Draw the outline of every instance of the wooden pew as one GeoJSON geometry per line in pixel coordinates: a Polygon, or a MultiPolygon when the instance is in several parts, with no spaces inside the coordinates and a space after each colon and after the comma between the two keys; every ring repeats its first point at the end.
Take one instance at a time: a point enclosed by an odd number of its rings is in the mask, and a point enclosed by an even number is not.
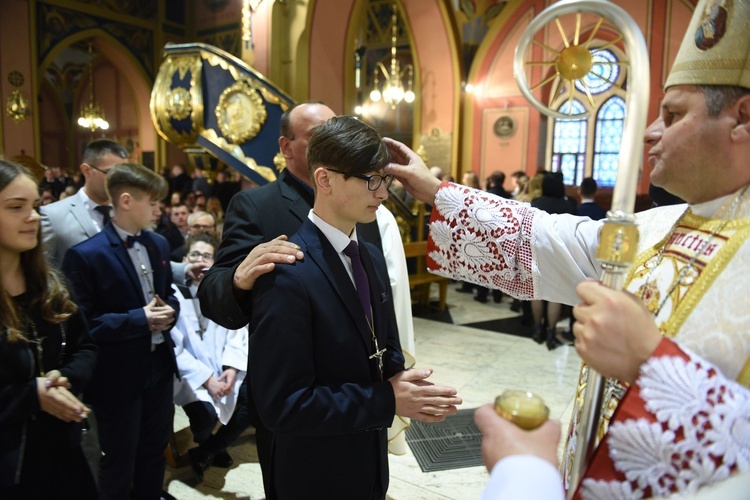
{"type": "Polygon", "coordinates": [[[418,287],[422,288],[421,299],[422,304],[429,304],[430,290],[431,283],[437,283],[439,287],[439,307],[441,311],[445,311],[447,299],[447,290],[449,282],[447,278],[442,277],[429,273],[426,266],[426,255],[427,241],[423,241],[404,243],[404,250],[406,258],[416,258],[416,263],[415,272],[409,274],[409,284],[411,289],[418,287]]]}

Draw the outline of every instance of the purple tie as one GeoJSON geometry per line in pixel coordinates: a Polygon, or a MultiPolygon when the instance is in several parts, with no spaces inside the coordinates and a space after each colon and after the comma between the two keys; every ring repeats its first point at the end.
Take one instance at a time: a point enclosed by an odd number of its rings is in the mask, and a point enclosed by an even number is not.
{"type": "Polygon", "coordinates": [[[370,325],[372,325],[371,304],[370,299],[369,282],[361,261],[357,243],[353,239],[344,250],[344,254],[351,258],[352,271],[357,292],[367,320],[370,325]]]}

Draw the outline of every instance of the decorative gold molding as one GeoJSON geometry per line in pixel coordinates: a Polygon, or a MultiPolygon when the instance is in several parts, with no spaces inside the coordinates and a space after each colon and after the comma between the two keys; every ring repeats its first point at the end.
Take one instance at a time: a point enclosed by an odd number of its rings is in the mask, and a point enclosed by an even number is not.
{"type": "Polygon", "coordinates": [[[243,151],[239,145],[228,143],[224,137],[220,137],[216,131],[212,129],[206,129],[200,132],[200,135],[236,158],[246,165],[250,169],[256,172],[270,182],[276,180],[276,173],[269,167],[258,165],[254,159],[246,157],[243,151]]]}
{"type": "Polygon", "coordinates": [[[203,104],[201,79],[202,63],[199,55],[181,54],[167,57],[160,67],[152,90],[150,106],[152,121],[156,129],[162,138],[181,147],[194,144],[203,126],[203,104]],[[189,70],[190,74],[190,88],[179,85],[173,88],[172,83],[175,75],[183,81],[189,70]],[[190,118],[190,130],[175,130],[172,120],[181,121],[190,118]]]}
{"type": "Polygon", "coordinates": [[[189,90],[184,87],[175,87],[167,92],[166,101],[166,113],[172,118],[176,120],[183,120],[189,117],[192,112],[191,98],[189,90]]]}
{"type": "Polygon", "coordinates": [[[250,80],[243,78],[223,91],[219,98],[215,111],[218,125],[223,135],[236,144],[242,143],[256,136],[260,130],[267,117],[267,113],[261,96],[250,80]]]}
{"type": "MultiPolygon", "coordinates": [[[[273,84],[261,75],[253,71],[254,80],[245,76],[238,71],[237,67],[231,64],[228,60],[206,51],[201,51],[201,56],[205,62],[212,66],[220,68],[229,72],[236,81],[246,81],[248,85],[261,93],[266,101],[272,104],[276,104],[281,106],[282,111],[287,111],[290,106],[275,93],[271,91],[269,87],[273,87],[273,84]],[[258,84],[255,80],[264,83],[265,85],[258,84]]],[[[241,60],[236,60],[241,63],[244,64],[241,60]]]]}

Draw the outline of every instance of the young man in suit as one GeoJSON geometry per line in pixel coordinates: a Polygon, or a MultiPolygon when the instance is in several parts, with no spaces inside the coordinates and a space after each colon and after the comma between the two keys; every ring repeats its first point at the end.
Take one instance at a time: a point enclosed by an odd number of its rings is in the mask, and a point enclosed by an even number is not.
{"type": "Polygon", "coordinates": [[[173,378],[177,371],[170,329],[175,320],[179,306],[171,288],[172,274],[169,262],[169,246],[164,238],[148,230],[160,216],[159,201],[167,192],[166,182],[161,176],[139,165],[125,163],[116,166],[107,173],[107,191],[112,201],[115,217],[98,234],[68,250],[63,261],[63,270],[71,283],[75,298],[88,320],[92,336],[99,348],[99,357],[92,381],[86,393],[86,401],[90,401],[98,419],[102,458],[99,479],[101,498],[157,498],[161,495],[165,466],[164,450],[167,444],[171,425],[173,378]]]}
{"type": "MultiPolygon", "coordinates": [[[[204,316],[229,329],[238,329],[249,324],[251,316],[251,291],[256,278],[261,274],[269,271],[278,263],[289,263],[302,256],[295,245],[283,240],[295,233],[313,205],[313,190],[308,174],[306,148],[314,127],[335,115],[331,109],[321,103],[308,102],[298,104],[281,115],[279,147],[286,160],[286,166],[276,181],[254,189],[243,190],[235,195],[226,211],[221,242],[214,264],[201,282],[198,293],[204,316]]],[[[276,498],[269,482],[272,434],[261,422],[255,409],[252,391],[248,391],[251,423],[256,428],[256,445],[263,476],[266,497],[271,500],[276,498]]]]}
{"type": "Polygon", "coordinates": [[[116,165],[124,162],[129,156],[127,151],[116,142],[106,139],[100,139],[92,142],[85,147],[80,168],[85,180],[85,185],[74,195],[46,206],[40,208],[44,246],[51,264],[59,268],[62,263],[65,252],[71,247],[99,233],[111,219],[111,207],[109,197],[106,191],[106,176],[108,171],[116,165]]]}
{"type": "Polygon", "coordinates": [[[391,157],[376,130],[352,117],[333,117],[315,129],[307,149],[310,176],[316,189],[314,206],[290,242],[297,244],[305,255],[304,259],[257,278],[253,290],[253,313],[249,353],[250,382],[261,419],[274,433],[272,479],[278,498],[384,498],[388,487],[387,429],[396,414],[425,421],[441,421],[462,402],[454,389],[425,382],[432,370],[405,369],[393,315],[384,257],[376,247],[358,238],[357,223],[374,222],[379,205],[388,197],[387,188],[393,177],[382,172],[391,157]]]}

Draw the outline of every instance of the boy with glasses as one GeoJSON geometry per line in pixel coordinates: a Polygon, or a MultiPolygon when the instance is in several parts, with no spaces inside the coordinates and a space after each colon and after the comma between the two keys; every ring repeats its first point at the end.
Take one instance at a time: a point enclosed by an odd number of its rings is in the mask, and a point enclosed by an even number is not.
{"type": "MultiPolygon", "coordinates": [[[[201,211],[197,211],[188,215],[187,220],[187,237],[203,233],[209,233],[216,236],[216,228],[213,216],[207,212],[201,211]]],[[[170,255],[171,261],[180,262],[185,262],[184,258],[188,250],[187,242],[173,250],[170,255]]],[[[187,261],[192,263],[195,261],[187,261]]]]}
{"type": "MultiPolygon", "coordinates": [[[[180,305],[181,314],[173,330],[176,359],[181,381],[176,381],[174,403],[182,406],[189,418],[194,440],[199,446],[188,451],[193,478],[198,483],[203,481],[204,471],[211,465],[227,468],[234,462],[226,450],[250,424],[247,406],[247,391],[245,385],[248,351],[248,332],[246,327],[236,330],[229,330],[204,317],[196,294],[199,280],[188,286],[174,286],[180,305]],[[223,424],[217,432],[213,433],[217,420],[223,424]]],[[[188,236],[186,261],[202,263],[207,269],[213,265],[215,251],[219,243],[215,236],[207,232],[199,232],[188,236]]]]}
{"type": "Polygon", "coordinates": [[[391,158],[378,133],[372,127],[350,116],[331,118],[316,128],[307,147],[308,172],[315,189],[314,206],[291,241],[304,253],[304,260],[278,267],[256,280],[252,295],[252,318],[248,370],[260,420],[274,432],[271,471],[273,487],[279,498],[384,498],[388,487],[387,429],[396,415],[427,421],[441,421],[461,403],[455,389],[426,382],[432,370],[405,369],[396,327],[383,254],[375,246],[360,240],[355,224],[374,222],[379,205],[388,197],[387,186],[392,176],[382,173],[391,158]]]}

